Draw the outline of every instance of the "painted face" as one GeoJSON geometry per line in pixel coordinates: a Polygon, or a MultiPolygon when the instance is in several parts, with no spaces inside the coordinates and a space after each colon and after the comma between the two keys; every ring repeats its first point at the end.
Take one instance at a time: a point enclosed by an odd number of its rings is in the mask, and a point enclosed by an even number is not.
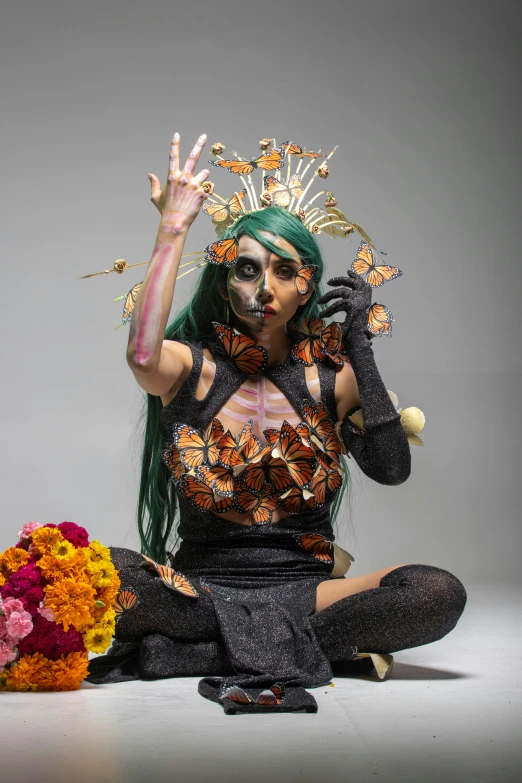
{"type": "Polygon", "coordinates": [[[295,275],[302,263],[294,247],[285,240],[263,231],[262,233],[285,252],[292,255],[292,260],[280,257],[249,236],[240,236],[237,261],[230,270],[227,280],[227,294],[231,308],[238,320],[250,331],[273,331],[287,323],[295,313],[299,305],[304,304],[312,294],[312,285],[306,294],[299,294],[295,284],[295,275]]]}

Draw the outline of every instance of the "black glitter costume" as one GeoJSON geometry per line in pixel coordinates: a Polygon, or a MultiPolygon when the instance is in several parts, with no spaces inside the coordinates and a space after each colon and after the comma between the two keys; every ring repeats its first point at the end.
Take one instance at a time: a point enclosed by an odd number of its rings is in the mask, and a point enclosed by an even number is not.
{"type": "MultiPolygon", "coordinates": [[[[345,598],[314,614],[317,585],[331,578],[333,559],[320,558],[300,544],[302,534],[313,534],[334,542],[329,510],[333,497],[320,508],[302,510],[274,523],[247,527],[201,510],[179,492],[181,544],[173,559],[173,568],[189,580],[198,593],[192,598],[167,588],[155,575],[141,567],[143,556],[125,549],[111,548],[112,557],[120,573],[122,591],[131,588],[139,596],[136,605],[118,619],[115,641],[109,653],[90,662],[89,681],[99,683],[142,678],[206,675],[197,686],[200,694],[223,705],[225,713],[318,710],[314,697],[304,689],[327,684],[332,676],[331,662],[347,661],[358,651],[388,653],[438,640],[454,627],[466,603],[466,591],[458,579],[444,570],[424,565],[408,565],[393,570],[382,579],[380,587],[345,598]],[[248,693],[248,704],[227,698],[239,688],[248,693]],[[267,694],[278,697],[278,703],[266,703],[267,694]]],[[[339,432],[344,443],[365,473],[382,484],[400,484],[410,473],[409,444],[377,370],[370,346],[350,355],[360,391],[365,431],[356,430],[346,415],[339,432]]],[[[167,438],[172,437],[173,426],[182,422],[202,432],[248,376],[231,361],[215,336],[188,343],[193,356],[193,368],[175,398],[162,410],[161,425],[167,438]],[[209,347],[217,367],[214,382],[203,400],[195,398],[205,345],[209,347]]],[[[307,387],[304,367],[289,356],[282,364],[263,371],[299,413],[304,401],[315,403],[307,387]]],[[[333,422],[337,421],[334,393],[335,369],[329,360],[317,362],[322,399],[333,422]]]]}

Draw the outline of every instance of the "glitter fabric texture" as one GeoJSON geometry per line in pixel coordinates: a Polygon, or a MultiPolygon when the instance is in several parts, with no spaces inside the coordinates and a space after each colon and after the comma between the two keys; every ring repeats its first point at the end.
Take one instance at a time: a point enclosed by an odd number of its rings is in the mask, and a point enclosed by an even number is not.
{"type": "MultiPolygon", "coordinates": [[[[133,608],[118,618],[115,641],[108,654],[91,660],[89,682],[116,682],[131,679],[202,675],[198,693],[222,705],[226,714],[261,712],[317,711],[317,702],[305,689],[327,684],[332,676],[331,662],[348,660],[356,652],[389,652],[430,642],[442,637],[456,624],[466,601],[465,589],[456,577],[441,569],[423,565],[403,566],[389,573],[377,588],[342,599],[314,615],[317,585],[330,578],[334,563],[319,559],[298,544],[299,534],[312,533],[334,540],[328,505],[291,515],[271,524],[248,527],[200,510],[179,494],[181,544],[172,565],[198,588],[198,598],[190,598],[167,588],[158,577],[141,567],[141,554],[114,547],[110,549],[124,589],[133,589],[139,598],[133,608]],[[226,696],[240,689],[247,697],[243,704],[226,696]],[[273,703],[266,703],[266,693],[274,697],[273,703]]],[[[360,390],[366,431],[358,436],[344,421],[340,435],[364,472],[381,483],[397,484],[406,479],[410,470],[409,444],[373,360],[371,347],[355,352],[352,362],[360,390]]],[[[203,431],[247,377],[224,353],[214,336],[188,344],[193,354],[193,368],[177,396],[162,410],[161,425],[168,440],[175,424],[184,423],[203,431]],[[215,379],[204,399],[198,400],[195,394],[203,361],[203,347],[210,348],[216,367],[215,379]]],[[[281,364],[263,371],[299,412],[304,400],[315,403],[307,386],[304,368],[290,357],[281,364]]],[[[335,371],[328,360],[318,363],[321,398],[334,422],[336,418],[334,393],[335,371]]]]}

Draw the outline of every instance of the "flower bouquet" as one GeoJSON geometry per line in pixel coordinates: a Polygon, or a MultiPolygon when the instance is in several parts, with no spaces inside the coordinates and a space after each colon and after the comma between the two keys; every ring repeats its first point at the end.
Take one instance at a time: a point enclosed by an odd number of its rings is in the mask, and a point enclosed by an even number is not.
{"type": "Polygon", "coordinates": [[[19,534],[19,543],[0,554],[0,690],[16,691],[37,690],[57,691],[78,689],[88,672],[88,652],[102,653],[109,647],[115,629],[115,612],[112,606],[120,586],[119,575],[112,562],[109,549],[96,540],[89,542],[87,530],[71,522],[63,522],[58,525],[33,522],[24,525],[19,534]]]}

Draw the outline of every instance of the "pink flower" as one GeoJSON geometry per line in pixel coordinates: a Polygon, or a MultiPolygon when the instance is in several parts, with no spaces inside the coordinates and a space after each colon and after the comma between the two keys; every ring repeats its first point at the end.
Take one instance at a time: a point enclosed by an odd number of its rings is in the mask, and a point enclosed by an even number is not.
{"type": "Polygon", "coordinates": [[[51,622],[55,622],[55,617],[53,611],[49,608],[45,608],[44,601],[40,601],[37,611],[44,619],[51,622]]]}
{"type": "Polygon", "coordinates": [[[17,656],[17,652],[13,649],[14,645],[9,642],[0,641],[0,666],[3,666],[15,660],[17,656]]]}
{"type": "Polygon", "coordinates": [[[3,611],[7,619],[14,612],[22,612],[25,610],[25,606],[22,601],[12,597],[8,597],[4,600],[0,600],[0,607],[3,611]]]}
{"type": "Polygon", "coordinates": [[[16,611],[13,611],[6,621],[6,629],[9,636],[16,642],[26,637],[33,630],[33,623],[31,615],[25,611],[20,612],[16,611]]]}
{"type": "Polygon", "coordinates": [[[30,522],[25,524],[24,524],[22,529],[18,532],[19,540],[28,539],[32,535],[33,531],[42,526],[39,522],[30,522]]]}

